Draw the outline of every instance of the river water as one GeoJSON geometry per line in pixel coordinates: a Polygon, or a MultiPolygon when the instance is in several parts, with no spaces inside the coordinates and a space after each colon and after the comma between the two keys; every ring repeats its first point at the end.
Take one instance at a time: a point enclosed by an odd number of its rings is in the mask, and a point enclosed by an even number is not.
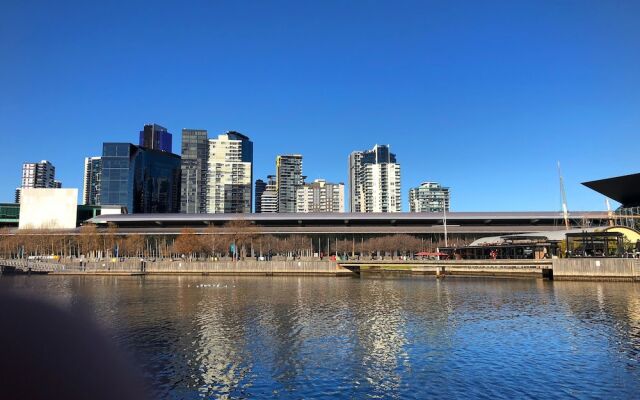
{"type": "Polygon", "coordinates": [[[638,284],[607,282],[552,282],[533,280],[450,278],[439,282],[432,277],[263,277],[171,276],[119,277],[7,276],[0,278],[0,289],[45,299],[71,311],[88,312],[122,350],[131,355],[146,378],[155,398],[185,399],[194,398],[464,398],[508,399],[517,398],[640,398],[640,288],[638,284]]]}

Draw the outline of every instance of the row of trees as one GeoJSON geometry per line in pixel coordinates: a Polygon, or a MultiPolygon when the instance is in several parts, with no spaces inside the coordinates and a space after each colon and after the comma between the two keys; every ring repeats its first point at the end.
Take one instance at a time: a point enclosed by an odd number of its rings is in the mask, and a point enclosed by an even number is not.
{"type": "Polygon", "coordinates": [[[422,251],[432,251],[443,244],[405,234],[401,234],[366,238],[362,237],[339,237],[295,235],[278,236],[260,233],[255,227],[244,221],[233,221],[221,228],[212,227],[200,232],[187,228],[175,235],[156,235],[122,234],[114,225],[102,230],[93,225],[82,226],[77,234],[61,234],[54,231],[39,230],[35,231],[21,230],[14,234],[6,230],[0,232],[0,257],[9,258],[35,256],[86,257],[90,258],[135,257],[176,258],[181,257],[193,259],[231,257],[238,260],[247,257],[265,257],[284,256],[296,258],[318,256],[325,257],[335,255],[343,257],[392,258],[403,256],[411,256],[422,251]]]}

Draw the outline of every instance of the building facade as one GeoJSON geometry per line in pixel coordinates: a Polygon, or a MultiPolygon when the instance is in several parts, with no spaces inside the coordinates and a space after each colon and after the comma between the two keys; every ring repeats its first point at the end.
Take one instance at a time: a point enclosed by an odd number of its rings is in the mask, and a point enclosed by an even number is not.
{"type": "Polygon", "coordinates": [[[101,157],[86,157],[84,163],[83,194],[83,205],[100,205],[101,176],[102,174],[102,161],[101,157]]]}
{"type": "MultiPolygon", "coordinates": [[[[256,208],[256,213],[278,213],[278,195],[276,182],[275,175],[269,175],[266,184],[265,182],[264,190],[262,190],[260,197],[259,207],[260,208],[256,208]]],[[[256,206],[258,207],[258,203],[256,201],[256,206]]]]}
{"type": "Polygon", "coordinates": [[[253,144],[246,135],[231,131],[224,134],[219,135],[217,139],[209,139],[209,147],[207,177],[208,182],[207,189],[207,213],[251,213],[252,205],[253,152],[253,144]]]}
{"type": "Polygon", "coordinates": [[[46,160],[43,160],[37,163],[24,163],[22,169],[21,188],[55,188],[55,168],[52,163],[46,160]]]}
{"type": "Polygon", "coordinates": [[[164,151],[155,150],[127,143],[103,143],[101,186],[101,205],[117,205],[126,207],[129,213],[177,213],[180,209],[180,187],[181,163],[180,156],[164,151]]]}
{"type": "Polygon", "coordinates": [[[296,212],[302,213],[317,212],[344,212],[344,183],[329,183],[322,179],[316,179],[312,184],[305,184],[297,190],[296,203],[296,212]]]}
{"type": "Polygon", "coordinates": [[[182,129],[181,158],[181,202],[180,211],[183,213],[207,213],[207,176],[209,152],[209,145],[208,134],[206,130],[182,129]]]}
{"type": "Polygon", "coordinates": [[[55,180],[55,168],[52,163],[46,160],[43,160],[37,163],[24,163],[22,167],[21,183],[20,187],[15,190],[15,202],[20,204],[21,189],[30,188],[56,188],[61,187],[61,183],[55,180]]]}
{"type": "Polygon", "coordinates": [[[419,187],[411,188],[409,192],[409,204],[411,212],[441,212],[450,210],[450,188],[441,186],[438,182],[423,182],[419,187]]]}
{"type": "Polygon", "coordinates": [[[373,149],[368,151],[355,151],[349,157],[350,212],[401,212],[401,181],[400,166],[397,162],[395,154],[390,152],[389,146],[383,145],[375,145],[373,149]]]}
{"type": "Polygon", "coordinates": [[[139,145],[149,149],[172,153],[172,134],[167,131],[167,129],[157,124],[146,124],[140,132],[139,145]]]}
{"type": "Polygon", "coordinates": [[[294,154],[296,155],[279,155],[276,159],[276,187],[278,199],[278,212],[283,213],[291,213],[296,212],[296,192],[304,183],[304,179],[302,173],[302,155],[294,154]]]}
{"type": "Polygon", "coordinates": [[[262,196],[264,192],[266,189],[267,183],[261,179],[257,179],[255,182],[254,187],[254,212],[259,213],[261,212],[262,196]]]}

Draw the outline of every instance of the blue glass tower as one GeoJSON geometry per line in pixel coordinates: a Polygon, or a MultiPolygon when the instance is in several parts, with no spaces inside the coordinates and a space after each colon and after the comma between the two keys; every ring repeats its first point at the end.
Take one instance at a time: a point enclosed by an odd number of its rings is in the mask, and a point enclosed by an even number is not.
{"type": "Polygon", "coordinates": [[[126,206],[129,213],[177,213],[180,209],[180,193],[181,161],[180,156],[165,151],[155,150],[127,143],[104,143],[102,159],[101,204],[126,206]]]}
{"type": "Polygon", "coordinates": [[[170,153],[172,152],[172,134],[168,132],[166,128],[156,124],[146,124],[140,133],[139,140],[139,145],[149,149],[162,151],[170,153]]]}

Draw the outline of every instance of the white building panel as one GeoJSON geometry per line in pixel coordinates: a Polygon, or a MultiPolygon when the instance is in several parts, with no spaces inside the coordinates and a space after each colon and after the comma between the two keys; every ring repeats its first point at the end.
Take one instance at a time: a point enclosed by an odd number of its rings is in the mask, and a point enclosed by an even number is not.
{"type": "Polygon", "coordinates": [[[19,221],[19,229],[72,229],[76,227],[77,217],[78,189],[56,189],[24,188],[21,192],[20,214],[19,221]]]}

